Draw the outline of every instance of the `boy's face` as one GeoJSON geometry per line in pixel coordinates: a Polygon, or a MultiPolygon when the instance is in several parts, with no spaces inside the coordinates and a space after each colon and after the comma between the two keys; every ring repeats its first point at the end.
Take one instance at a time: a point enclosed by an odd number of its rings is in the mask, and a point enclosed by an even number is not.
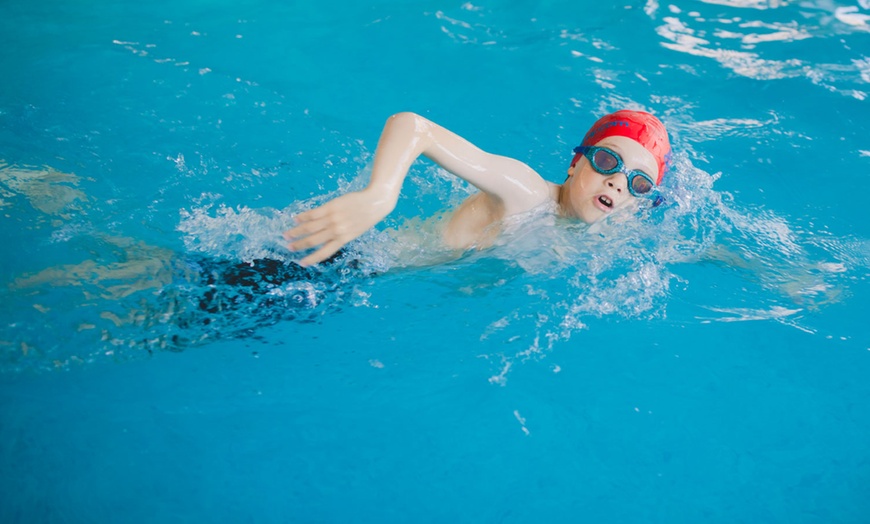
{"type": "MultiPolygon", "coordinates": [[[[578,218],[588,223],[594,222],[633,201],[635,197],[628,191],[626,175],[618,172],[611,175],[604,175],[597,172],[586,157],[581,157],[576,164],[568,169],[568,178],[562,186],[559,197],[559,203],[564,215],[578,218]]],[[[610,148],[621,157],[627,170],[641,170],[648,174],[655,180],[658,174],[658,167],[655,157],[639,143],[629,138],[620,136],[611,136],[601,140],[594,146],[610,148]]]]}

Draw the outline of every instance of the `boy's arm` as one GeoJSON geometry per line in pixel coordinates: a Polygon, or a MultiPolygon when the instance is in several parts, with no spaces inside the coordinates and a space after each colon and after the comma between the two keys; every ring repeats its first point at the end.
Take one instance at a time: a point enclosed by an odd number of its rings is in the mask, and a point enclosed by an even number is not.
{"type": "Polygon", "coordinates": [[[347,243],[356,238],[383,219],[395,208],[403,182],[412,163],[422,154],[431,159],[448,171],[474,185],[490,196],[491,205],[499,206],[506,216],[536,207],[549,197],[549,185],[530,167],[517,160],[484,152],[461,137],[419,115],[411,113],[399,113],[389,118],[378,143],[370,182],[365,189],[340,196],[316,208],[296,216],[297,226],[284,233],[291,250],[302,250],[318,246],[318,250],[299,261],[304,267],[326,259],[347,243]]]}

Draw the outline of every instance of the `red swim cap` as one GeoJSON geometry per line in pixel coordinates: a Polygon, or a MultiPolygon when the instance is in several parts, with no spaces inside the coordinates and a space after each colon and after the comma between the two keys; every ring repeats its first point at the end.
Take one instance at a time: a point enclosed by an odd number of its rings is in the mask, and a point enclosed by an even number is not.
{"type": "MultiPolygon", "coordinates": [[[[623,136],[634,140],[639,143],[653,155],[658,164],[658,177],[655,183],[660,184],[670,163],[671,150],[666,129],[662,122],[654,116],[646,112],[629,110],[620,110],[600,118],[589,130],[582,141],[581,146],[592,146],[609,136],[623,136]]],[[[577,162],[582,154],[578,154],[573,158],[572,165],[577,162]]]]}

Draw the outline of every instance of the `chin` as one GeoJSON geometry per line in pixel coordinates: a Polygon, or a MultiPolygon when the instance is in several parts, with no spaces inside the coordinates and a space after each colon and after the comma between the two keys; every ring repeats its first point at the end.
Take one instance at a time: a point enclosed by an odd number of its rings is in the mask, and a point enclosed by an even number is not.
{"type": "Polygon", "coordinates": [[[594,223],[604,218],[607,215],[600,212],[593,211],[584,213],[582,212],[576,213],[575,216],[581,221],[585,223],[590,224],[594,223]]]}

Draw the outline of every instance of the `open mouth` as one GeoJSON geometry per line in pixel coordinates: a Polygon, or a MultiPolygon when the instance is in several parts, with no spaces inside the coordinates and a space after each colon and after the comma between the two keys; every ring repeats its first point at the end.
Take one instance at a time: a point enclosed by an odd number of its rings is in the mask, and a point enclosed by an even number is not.
{"type": "Polygon", "coordinates": [[[609,209],[613,207],[613,201],[608,197],[604,195],[602,195],[598,197],[598,202],[599,202],[604,206],[609,209]]]}

